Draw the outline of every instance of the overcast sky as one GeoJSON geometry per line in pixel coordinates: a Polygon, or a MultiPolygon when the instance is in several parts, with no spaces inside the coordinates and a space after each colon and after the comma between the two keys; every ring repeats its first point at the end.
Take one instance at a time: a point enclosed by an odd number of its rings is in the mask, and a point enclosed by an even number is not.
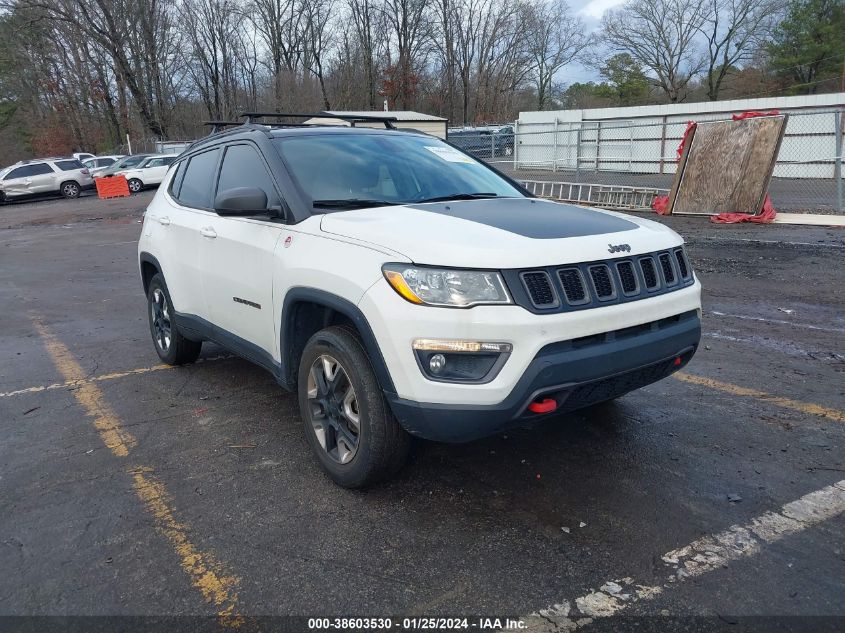
{"type": "MultiPolygon", "coordinates": [[[[625,0],[567,0],[574,13],[578,15],[585,23],[587,29],[591,31],[598,28],[601,16],[606,10],[622,4],[625,0]]],[[[576,82],[599,81],[602,79],[595,70],[583,67],[579,64],[571,64],[562,70],[558,76],[558,80],[564,82],[568,85],[576,82]]]]}

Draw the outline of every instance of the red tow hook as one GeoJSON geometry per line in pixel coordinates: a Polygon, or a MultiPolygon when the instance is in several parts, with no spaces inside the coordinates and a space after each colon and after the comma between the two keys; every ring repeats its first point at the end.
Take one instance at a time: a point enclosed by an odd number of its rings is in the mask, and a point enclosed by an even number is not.
{"type": "Polygon", "coordinates": [[[550,398],[546,398],[542,400],[531,402],[528,406],[528,408],[531,412],[541,414],[553,412],[558,407],[556,400],[550,398]]]}

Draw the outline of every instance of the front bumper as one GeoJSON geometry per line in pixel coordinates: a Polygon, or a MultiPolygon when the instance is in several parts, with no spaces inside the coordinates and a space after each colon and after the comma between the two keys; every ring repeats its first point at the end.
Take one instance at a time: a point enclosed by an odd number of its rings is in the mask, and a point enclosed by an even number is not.
{"type": "Polygon", "coordinates": [[[465,442],[493,434],[550,415],[570,411],[608,400],[657,381],[686,365],[697,349],[702,334],[698,310],[691,310],[681,314],[640,325],[610,332],[546,345],[537,353],[507,397],[499,403],[490,405],[473,405],[418,402],[386,393],[392,409],[401,425],[413,435],[433,440],[449,442],[465,442]],[[556,400],[557,408],[552,414],[536,414],[527,409],[530,403],[540,398],[556,400]]]}

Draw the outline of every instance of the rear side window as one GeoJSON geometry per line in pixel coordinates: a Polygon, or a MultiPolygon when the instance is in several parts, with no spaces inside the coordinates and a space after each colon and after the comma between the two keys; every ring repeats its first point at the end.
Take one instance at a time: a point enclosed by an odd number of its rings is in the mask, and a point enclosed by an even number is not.
{"type": "Polygon", "coordinates": [[[112,165],[115,161],[115,159],[109,158],[100,158],[102,159],[97,159],[97,165],[100,167],[104,167],[112,165]]]}
{"type": "Polygon", "coordinates": [[[235,145],[227,148],[222,165],[217,189],[218,193],[230,189],[238,187],[256,187],[262,189],[267,195],[268,205],[273,206],[281,203],[272,179],[262,159],[256,150],[251,145],[235,145]]]}
{"type": "Polygon", "coordinates": [[[85,168],[80,161],[74,160],[65,160],[63,161],[56,161],[55,164],[58,167],[63,171],[70,171],[85,168]]]}
{"type": "Polygon", "coordinates": [[[165,165],[170,165],[176,160],[177,156],[175,155],[173,156],[168,156],[163,158],[162,160],[162,164],[165,165]]]}
{"type": "Polygon", "coordinates": [[[212,208],[212,195],[214,188],[215,171],[221,149],[214,149],[191,157],[188,162],[178,195],[179,202],[186,206],[202,208],[212,208]]]}

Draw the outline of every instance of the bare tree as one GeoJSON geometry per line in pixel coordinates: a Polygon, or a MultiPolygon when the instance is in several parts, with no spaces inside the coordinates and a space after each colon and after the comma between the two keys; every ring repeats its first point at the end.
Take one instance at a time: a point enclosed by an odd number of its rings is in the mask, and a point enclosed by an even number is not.
{"type": "Polygon", "coordinates": [[[602,35],[612,51],[628,53],[637,62],[654,74],[657,85],[672,103],[685,100],[688,83],[703,68],[705,62],[696,45],[696,37],[699,33],[705,18],[708,0],[631,0],[620,9],[605,13],[602,19],[602,35]]]}
{"type": "Polygon", "coordinates": [[[752,57],[771,32],[777,13],[784,3],[780,0],[708,0],[708,9],[701,27],[701,31],[707,41],[707,63],[706,67],[707,95],[710,100],[714,101],[718,99],[722,84],[729,71],[752,57]]]}
{"type": "Polygon", "coordinates": [[[534,80],[537,96],[537,108],[542,111],[550,101],[551,89],[556,76],[561,69],[575,60],[593,44],[593,38],[586,33],[585,25],[580,18],[572,15],[569,7],[565,0],[540,0],[528,6],[526,11],[525,36],[527,48],[532,60],[534,80]]]}
{"type": "Polygon", "coordinates": [[[405,109],[412,107],[415,99],[417,78],[416,73],[417,69],[424,64],[431,32],[431,25],[426,0],[384,0],[384,12],[391,28],[393,40],[396,48],[396,63],[391,65],[391,75],[389,81],[392,85],[391,96],[405,109]]]}

